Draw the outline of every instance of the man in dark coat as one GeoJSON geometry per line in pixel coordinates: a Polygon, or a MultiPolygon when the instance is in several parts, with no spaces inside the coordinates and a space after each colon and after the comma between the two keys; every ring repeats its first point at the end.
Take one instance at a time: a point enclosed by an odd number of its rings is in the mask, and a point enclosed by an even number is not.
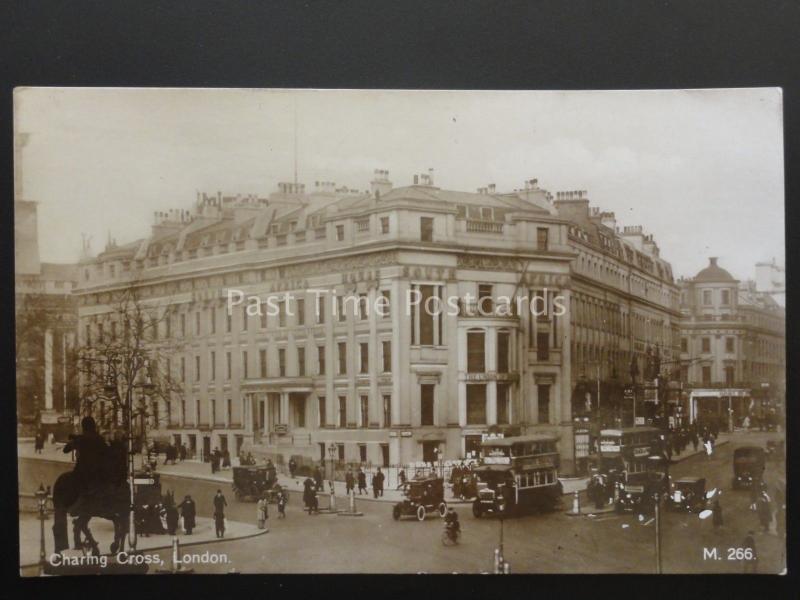
{"type": "Polygon", "coordinates": [[[216,535],[219,538],[224,537],[225,527],[225,517],[224,510],[227,505],[226,499],[219,488],[213,500],[214,508],[214,515],[216,535]]]}
{"type": "Polygon", "coordinates": [[[382,496],[383,496],[384,482],[385,477],[381,470],[380,466],[376,473],[373,477],[373,488],[376,498],[382,496]]]}
{"type": "Polygon", "coordinates": [[[317,508],[316,487],[314,481],[310,478],[306,478],[304,482],[304,488],[303,499],[310,515],[313,512],[317,512],[317,508]]]}
{"type": "Polygon", "coordinates": [[[41,454],[44,446],[44,436],[42,430],[37,430],[35,437],[35,451],[37,454],[41,454]]]}
{"type": "Polygon", "coordinates": [[[294,477],[297,466],[297,464],[293,457],[289,461],[288,465],[291,477],[294,477]]]}
{"type": "Polygon", "coordinates": [[[714,501],[712,508],[713,518],[713,524],[716,531],[723,525],[723,521],[722,508],[719,501],[719,497],[717,496],[714,501]]]}
{"type": "Polygon", "coordinates": [[[357,476],[357,480],[359,492],[359,495],[363,494],[367,494],[367,490],[366,475],[360,467],[357,476]]]}
{"type": "Polygon", "coordinates": [[[186,460],[187,454],[187,450],[186,446],[183,442],[180,446],[179,451],[179,457],[180,461],[182,461],[186,460]]]}
{"type": "Polygon", "coordinates": [[[64,454],[76,450],[76,462],[73,473],[81,490],[85,490],[94,484],[104,482],[107,478],[108,447],[102,437],[97,433],[95,421],[90,415],[81,420],[82,434],[76,436],[72,436],[63,449],[64,454]]]}
{"type": "Polygon", "coordinates": [[[196,507],[194,502],[189,495],[186,495],[184,501],[176,507],[181,510],[181,516],[183,517],[185,533],[191,536],[193,528],[196,526],[195,520],[196,516],[196,507]]]}
{"type": "Polygon", "coordinates": [[[165,507],[166,515],[167,529],[169,535],[174,536],[176,533],[178,526],[179,515],[176,507],[173,502],[169,502],[165,507]]]}
{"type": "Polygon", "coordinates": [[[349,496],[352,491],[353,493],[355,486],[355,478],[350,468],[349,467],[345,475],[346,493],[349,496]]]}

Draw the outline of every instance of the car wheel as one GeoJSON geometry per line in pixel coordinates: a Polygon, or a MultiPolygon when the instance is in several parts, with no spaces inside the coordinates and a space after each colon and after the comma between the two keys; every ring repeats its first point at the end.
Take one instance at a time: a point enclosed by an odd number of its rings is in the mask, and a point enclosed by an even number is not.
{"type": "Polygon", "coordinates": [[[480,502],[476,500],[477,501],[473,502],[472,509],[473,514],[475,518],[481,518],[482,514],[482,508],[480,502]]]}
{"type": "Polygon", "coordinates": [[[399,520],[401,516],[401,510],[400,505],[395,505],[393,508],[392,515],[394,519],[395,520],[399,520]]]}
{"type": "Polygon", "coordinates": [[[418,521],[424,521],[426,516],[426,510],[424,506],[420,504],[417,509],[416,513],[418,521]]]}
{"type": "Polygon", "coordinates": [[[445,517],[445,516],[447,512],[447,506],[445,502],[441,502],[438,508],[438,511],[440,515],[440,517],[445,517]]]}

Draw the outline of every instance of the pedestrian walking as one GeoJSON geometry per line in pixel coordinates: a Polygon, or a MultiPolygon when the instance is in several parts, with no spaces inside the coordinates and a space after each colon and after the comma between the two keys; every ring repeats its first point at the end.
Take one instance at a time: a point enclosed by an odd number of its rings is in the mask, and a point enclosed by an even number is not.
{"type": "Polygon", "coordinates": [[[398,481],[399,483],[398,487],[402,487],[406,482],[407,480],[405,471],[401,468],[398,473],[398,481]]]}
{"type": "Polygon", "coordinates": [[[268,505],[265,497],[262,495],[257,504],[257,525],[260,530],[265,528],[266,521],[268,518],[268,505]]]}
{"type": "Polygon", "coordinates": [[[166,515],[166,522],[168,534],[171,536],[175,535],[177,531],[179,518],[178,510],[177,509],[173,502],[169,502],[165,507],[166,515]]]}
{"type": "Polygon", "coordinates": [[[360,467],[357,476],[357,481],[358,485],[359,495],[367,494],[367,490],[366,475],[360,467]]]}
{"type": "Polygon", "coordinates": [[[35,437],[35,453],[41,454],[44,446],[44,436],[41,430],[37,430],[35,437]]]}
{"type": "Polygon", "coordinates": [[[222,468],[225,469],[230,469],[231,465],[231,460],[229,451],[226,449],[222,455],[222,468]]]}
{"type": "Polygon", "coordinates": [[[348,469],[345,475],[346,493],[348,496],[354,491],[355,485],[355,478],[351,468],[348,469]]]}
{"type": "Polygon", "coordinates": [[[710,458],[712,454],[713,450],[712,442],[711,441],[710,437],[706,437],[704,440],[704,446],[707,458],[710,458]]]}
{"type": "Polygon", "coordinates": [[[183,502],[177,506],[181,511],[181,516],[183,520],[183,525],[186,535],[191,535],[193,529],[196,525],[195,521],[196,517],[196,506],[190,495],[186,495],[183,502]]]}
{"type": "Polygon", "coordinates": [[[309,477],[305,479],[304,484],[303,500],[309,515],[318,512],[317,508],[316,487],[314,481],[309,477]]]}
{"type": "Polygon", "coordinates": [[[712,520],[715,531],[719,531],[719,528],[723,525],[723,521],[722,508],[720,504],[719,497],[716,497],[712,506],[712,520]]]}
{"type": "Polygon", "coordinates": [[[213,500],[214,508],[214,517],[216,534],[218,538],[224,537],[225,527],[225,517],[224,510],[227,505],[226,499],[219,488],[213,500]]]}
{"type": "Polygon", "coordinates": [[[754,537],[755,533],[751,530],[744,539],[742,543],[742,547],[745,552],[745,557],[750,557],[743,560],[743,573],[757,573],[758,569],[758,556],[754,537]]]}
{"type": "Polygon", "coordinates": [[[693,446],[693,449],[695,453],[698,451],[699,439],[695,429],[694,431],[693,429],[691,436],[691,442],[693,446]]]}
{"type": "Polygon", "coordinates": [[[215,447],[210,456],[211,472],[215,473],[219,470],[220,466],[220,461],[219,450],[215,447]]]}
{"type": "Polygon", "coordinates": [[[288,499],[287,492],[281,488],[279,488],[277,497],[278,517],[280,519],[285,519],[286,515],[285,510],[288,499]]]}
{"type": "Polygon", "coordinates": [[[296,467],[297,469],[297,464],[293,457],[292,459],[291,457],[288,464],[290,475],[293,479],[295,477],[296,467]]]}
{"type": "Polygon", "coordinates": [[[379,478],[380,470],[372,476],[372,485],[374,498],[377,499],[379,496],[379,490],[380,482],[379,478]]]}
{"type": "Polygon", "coordinates": [[[769,532],[772,519],[772,512],[771,503],[768,496],[764,493],[762,493],[757,502],[757,514],[764,533],[768,533],[769,532]]]}
{"type": "Polygon", "coordinates": [[[187,459],[187,450],[186,446],[183,442],[180,446],[179,451],[179,459],[181,462],[187,459]]]}

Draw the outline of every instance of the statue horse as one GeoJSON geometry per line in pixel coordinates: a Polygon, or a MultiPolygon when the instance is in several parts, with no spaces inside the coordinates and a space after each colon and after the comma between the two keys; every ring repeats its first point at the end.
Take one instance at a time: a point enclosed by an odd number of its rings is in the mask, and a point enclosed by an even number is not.
{"type": "Polygon", "coordinates": [[[78,482],[72,471],[59,475],[53,487],[54,520],[53,531],[55,552],[59,553],[69,548],[67,520],[68,515],[73,516],[73,540],[75,549],[90,548],[93,555],[100,555],[99,546],[88,527],[89,520],[94,517],[104,518],[112,521],[114,528],[114,540],[111,545],[110,552],[115,553],[123,548],[124,540],[128,532],[128,520],[130,512],[129,488],[123,484],[98,484],[82,492],[78,482]]]}

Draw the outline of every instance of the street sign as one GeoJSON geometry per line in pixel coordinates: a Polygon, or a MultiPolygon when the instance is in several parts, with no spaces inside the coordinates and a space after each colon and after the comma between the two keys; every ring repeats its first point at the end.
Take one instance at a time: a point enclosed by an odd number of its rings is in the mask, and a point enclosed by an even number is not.
{"type": "Polygon", "coordinates": [[[137,485],[153,485],[155,484],[155,480],[151,478],[135,478],[134,480],[134,484],[137,485]]]}

